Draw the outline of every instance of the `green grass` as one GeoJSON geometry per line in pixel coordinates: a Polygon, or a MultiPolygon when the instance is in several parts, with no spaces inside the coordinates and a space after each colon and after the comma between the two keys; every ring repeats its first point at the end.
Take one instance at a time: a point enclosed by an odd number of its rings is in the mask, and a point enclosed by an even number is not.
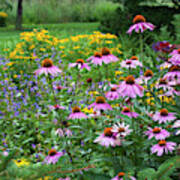
{"type": "Polygon", "coordinates": [[[24,31],[31,31],[35,28],[42,29],[47,29],[50,33],[50,34],[55,36],[59,38],[64,38],[68,37],[72,35],[85,34],[89,34],[93,32],[94,31],[98,30],[99,23],[65,23],[61,24],[50,24],[32,25],[23,25],[24,30],[22,31],[18,31],[14,30],[14,26],[10,25],[10,26],[4,28],[0,28],[0,53],[2,53],[3,49],[6,48],[10,48],[15,47],[15,45],[19,40],[19,34],[24,31]]]}

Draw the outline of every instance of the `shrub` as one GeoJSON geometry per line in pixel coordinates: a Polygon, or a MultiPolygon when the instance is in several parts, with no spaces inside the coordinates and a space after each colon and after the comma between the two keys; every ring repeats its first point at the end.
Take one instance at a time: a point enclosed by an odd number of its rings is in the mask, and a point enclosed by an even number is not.
{"type": "Polygon", "coordinates": [[[131,24],[132,24],[132,20],[135,15],[140,14],[141,14],[147,18],[147,20],[155,25],[156,25],[157,29],[159,29],[163,26],[167,25],[169,31],[173,34],[174,32],[174,27],[172,23],[171,23],[173,19],[173,16],[178,13],[178,9],[173,8],[165,6],[137,6],[137,8],[131,9],[127,9],[117,8],[117,10],[109,16],[104,16],[101,20],[101,30],[107,31],[113,33],[119,34],[119,32],[126,32],[131,24]]]}

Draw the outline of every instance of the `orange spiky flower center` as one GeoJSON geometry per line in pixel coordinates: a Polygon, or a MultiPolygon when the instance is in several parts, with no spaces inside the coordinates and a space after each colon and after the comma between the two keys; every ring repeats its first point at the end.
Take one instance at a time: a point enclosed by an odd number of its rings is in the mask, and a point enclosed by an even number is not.
{"type": "Polygon", "coordinates": [[[135,83],[135,79],[132,75],[128,75],[130,76],[127,76],[125,80],[126,81],[126,85],[127,84],[133,85],[135,83]]]}
{"type": "Polygon", "coordinates": [[[102,48],[102,52],[101,50],[102,55],[106,56],[107,55],[111,54],[110,50],[107,48],[106,47],[102,48]]]}
{"type": "Polygon", "coordinates": [[[156,133],[154,134],[159,133],[161,132],[161,128],[156,127],[156,128],[153,129],[153,133],[156,133]]]}
{"type": "Polygon", "coordinates": [[[180,48],[178,49],[177,50],[178,54],[180,54],[180,48]]]}
{"type": "Polygon", "coordinates": [[[166,145],[166,141],[165,140],[161,140],[157,143],[161,146],[165,146],[166,145]]]}
{"type": "Polygon", "coordinates": [[[102,104],[106,103],[105,98],[101,96],[97,96],[99,97],[96,97],[96,103],[98,104],[102,104]]]}
{"type": "Polygon", "coordinates": [[[180,66],[176,65],[172,65],[169,69],[169,73],[170,72],[180,71],[180,66]]]}
{"type": "Polygon", "coordinates": [[[110,89],[112,90],[110,91],[115,92],[116,90],[116,88],[114,87],[110,89]]]}
{"type": "Polygon", "coordinates": [[[133,20],[134,25],[135,24],[141,22],[146,22],[146,20],[144,16],[140,15],[136,15],[133,20]]]}
{"type": "Polygon", "coordinates": [[[160,111],[160,115],[163,116],[168,116],[168,110],[166,109],[161,109],[160,111]]]}
{"type": "Polygon", "coordinates": [[[166,85],[167,83],[166,79],[160,79],[159,82],[160,85],[166,85]]]}
{"type": "Polygon", "coordinates": [[[94,54],[94,58],[95,57],[101,58],[102,57],[102,53],[98,52],[95,52],[94,54]]]}
{"type": "Polygon", "coordinates": [[[129,59],[134,60],[138,60],[138,57],[137,56],[133,56],[129,59]]]}
{"type": "Polygon", "coordinates": [[[48,153],[49,156],[53,156],[57,154],[57,151],[55,149],[51,149],[48,153]]]}
{"type": "Polygon", "coordinates": [[[81,110],[78,106],[76,106],[72,108],[72,112],[74,113],[78,113],[82,111],[81,110]]]}
{"type": "Polygon", "coordinates": [[[84,60],[82,59],[78,59],[77,58],[76,63],[83,64],[84,62],[84,60]]]}
{"type": "Polygon", "coordinates": [[[113,135],[112,128],[113,127],[107,127],[109,128],[105,128],[104,131],[104,135],[107,136],[112,136],[113,135]]]}
{"type": "Polygon", "coordinates": [[[129,109],[131,108],[126,107],[125,108],[124,107],[122,111],[126,113],[127,111],[127,113],[132,111],[129,109]]]}
{"type": "Polygon", "coordinates": [[[118,129],[119,134],[120,133],[125,132],[125,128],[121,127],[118,129]]]}
{"type": "Polygon", "coordinates": [[[42,67],[49,68],[53,66],[53,61],[52,60],[47,58],[48,59],[44,59],[42,62],[42,67]]]}
{"type": "Polygon", "coordinates": [[[145,77],[152,77],[153,76],[153,72],[150,70],[146,70],[146,72],[144,74],[145,77]]]}
{"type": "Polygon", "coordinates": [[[119,172],[118,174],[118,178],[119,176],[120,178],[126,175],[125,174],[124,172],[119,172]]]}

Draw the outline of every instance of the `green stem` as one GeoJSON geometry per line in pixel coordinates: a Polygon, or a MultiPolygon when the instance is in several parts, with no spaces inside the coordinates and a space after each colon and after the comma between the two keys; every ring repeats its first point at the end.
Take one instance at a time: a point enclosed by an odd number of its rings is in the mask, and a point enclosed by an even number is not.
{"type": "Polygon", "coordinates": [[[53,94],[55,103],[57,103],[57,101],[54,90],[53,86],[52,77],[51,79],[50,75],[48,75],[48,80],[51,90],[53,94]]]}

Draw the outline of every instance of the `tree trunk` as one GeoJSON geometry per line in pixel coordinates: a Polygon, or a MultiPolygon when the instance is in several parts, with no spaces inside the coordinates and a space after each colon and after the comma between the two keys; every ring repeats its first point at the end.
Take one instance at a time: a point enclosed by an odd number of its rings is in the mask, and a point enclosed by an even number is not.
{"type": "Polygon", "coordinates": [[[16,21],[16,30],[21,30],[22,28],[22,21],[23,7],[23,0],[18,0],[17,12],[16,21]]]}

